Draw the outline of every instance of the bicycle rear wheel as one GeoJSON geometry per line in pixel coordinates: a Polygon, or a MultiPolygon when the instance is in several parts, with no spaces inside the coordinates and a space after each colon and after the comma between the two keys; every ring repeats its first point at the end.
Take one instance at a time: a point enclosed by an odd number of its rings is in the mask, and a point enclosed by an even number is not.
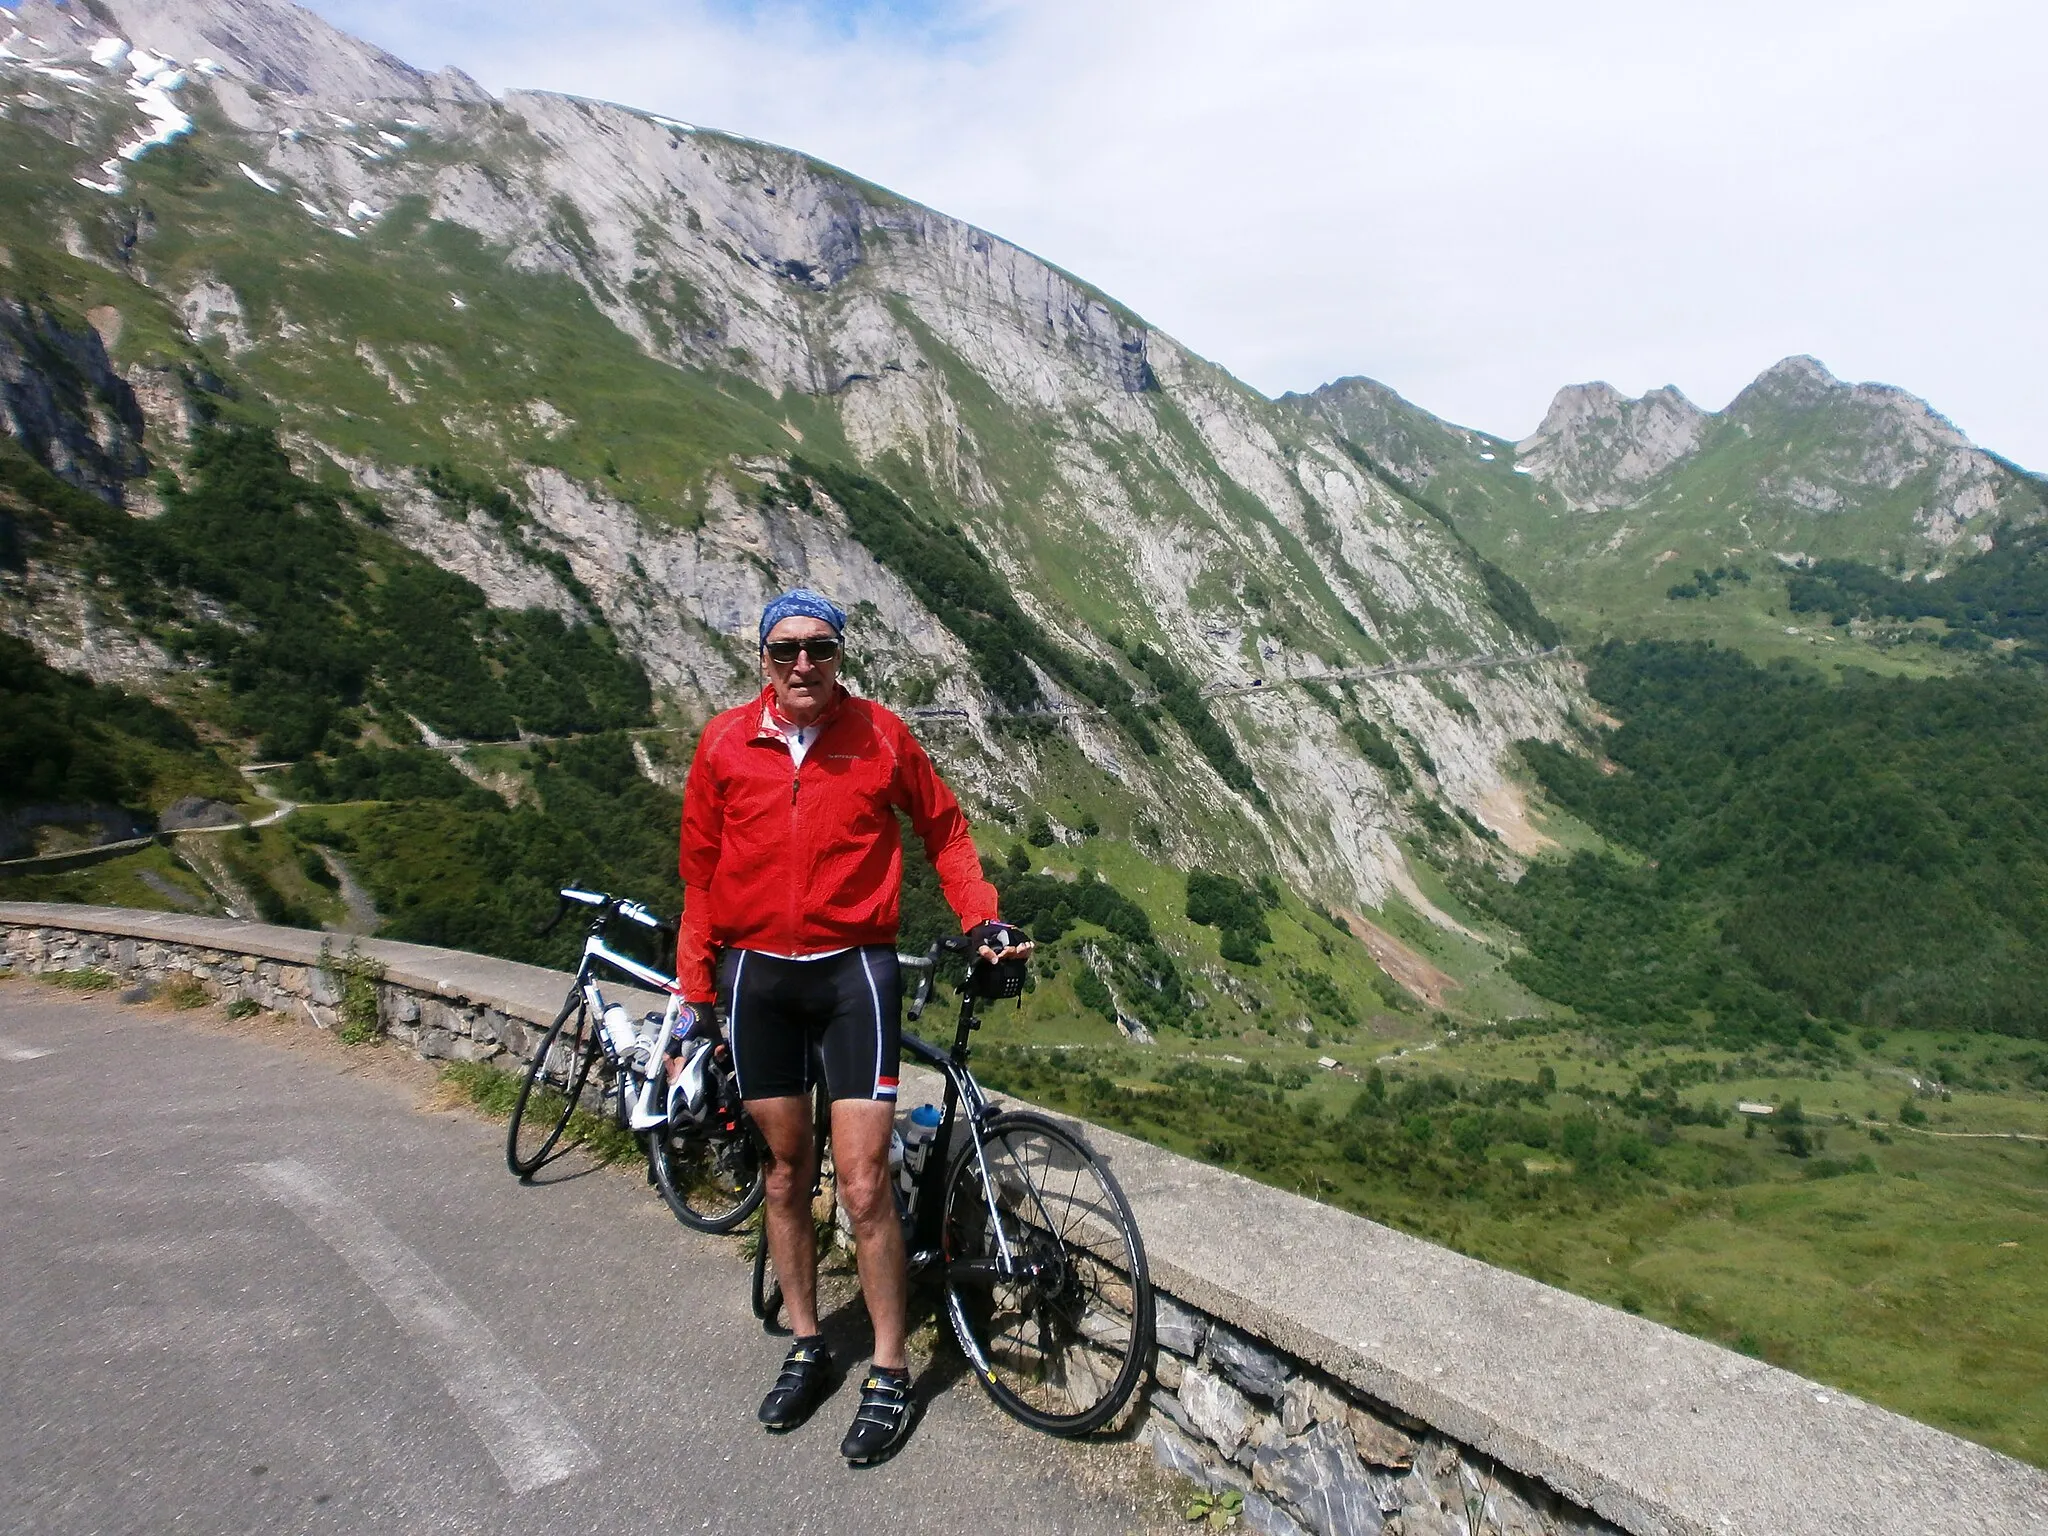
{"type": "Polygon", "coordinates": [[[645,1144],[657,1186],[675,1218],[691,1229],[719,1235],[734,1230],[760,1205],[765,1189],[765,1165],[758,1139],[744,1119],[735,1131],[664,1125],[646,1134],[645,1144]]]}
{"type": "Polygon", "coordinates": [[[985,1186],[972,1142],[957,1154],[947,1178],[943,1238],[948,1311],[956,1336],[994,1402],[1022,1423],[1056,1434],[1078,1436],[1102,1427],[1123,1408],[1151,1356],[1154,1302],[1142,1242],[1127,1201],[1113,1176],[1082,1141],[1045,1116],[1010,1112],[991,1121],[981,1142],[990,1180],[985,1186]]]}
{"type": "Polygon", "coordinates": [[[580,992],[573,990],[533,1056],[514,1102],[506,1143],[507,1163],[512,1172],[526,1180],[548,1159],[578,1109],[591,1107],[583,1102],[600,1048],[596,1022],[591,1018],[580,992]]]}

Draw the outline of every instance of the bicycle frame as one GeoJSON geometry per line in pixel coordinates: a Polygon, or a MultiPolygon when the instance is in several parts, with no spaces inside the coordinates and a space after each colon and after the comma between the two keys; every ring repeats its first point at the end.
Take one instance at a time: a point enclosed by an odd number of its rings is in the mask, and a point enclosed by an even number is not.
{"type": "Polygon", "coordinates": [[[661,923],[636,902],[608,899],[598,893],[564,890],[561,899],[598,907],[585,940],[575,983],[590,1010],[604,1053],[619,1075],[621,1101],[629,1128],[636,1132],[651,1130],[667,1122],[668,1112],[660,1090],[664,1084],[660,1066],[684,1001],[678,978],[617,951],[605,942],[604,928],[614,913],[660,932],[661,923]],[[662,1024],[654,1040],[634,1040],[649,1049],[644,1076],[603,1027],[607,1003],[594,970],[601,965],[668,997],[662,1024]],[[629,1083],[638,1078],[639,1088],[628,1106],[629,1083]]]}
{"type": "MultiPolygon", "coordinates": [[[[1018,1278],[1032,1273],[1032,1266],[1020,1264],[1010,1249],[985,1152],[985,1127],[997,1114],[966,1065],[970,1034],[980,1027],[975,994],[964,990],[953,1046],[950,1053],[907,1031],[901,1035],[902,1052],[941,1073],[946,1082],[941,1121],[912,1189],[908,1224],[907,1259],[912,1271],[926,1268],[939,1261],[943,1250],[937,1228],[943,1213],[943,1183],[951,1163],[952,1137],[960,1110],[965,1108],[983,1196],[987,1204],[1000,1253],[998,1269],[1002,1279],[1018,1278]]],[[[912,1005],[912,1019],[920,1015],[930,992],[927,980],[912,1005]]],[[[935,954],[920,963],[936,965],[935,954]]]]}

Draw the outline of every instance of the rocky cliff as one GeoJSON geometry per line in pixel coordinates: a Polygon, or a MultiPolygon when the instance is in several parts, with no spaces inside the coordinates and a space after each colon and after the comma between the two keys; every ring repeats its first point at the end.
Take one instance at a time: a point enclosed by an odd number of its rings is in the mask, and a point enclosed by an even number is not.
{"type": "MultiPolygon", "coordinates": [[[[593,613],[622,638],[680,719],[696,718],[749,686],[751,616],[765,592],[803,578],[858,603],[862,685],[931,717],[939,751],[991,815],[1112,802],[1178,859],[1251,857],[1330,897],[1377,903],[1413,886],[1402,839],[1468,840],[1440,804],[1519,837],[1505,757],[1514,738],[1559,735],[1578,693],[1563,661],[1422,674],[1392,668],[1538,651],[1454,532],[1372,473],[1327,425],[1267,401],[1095,290],[1002,240],[786,150],[608,104],[519,91],[496,101],[456,72],[428,76],[284,3],[100,0],[86,8],[26,0],[0,62],[7,145],[2,286],[38,287],[59,311],[108,310],[126,326],[113,358],[142,398],[159,463],[176,467],[197,378],[263,402],[308,473],[345,476],[406,540],[507,607],[593,613]],[[809,470],[838,464],[887,487],[919,534],[959,539],[1045,638],[1027,700],[992,692],[989,656],[906,556],[809,470]],[[1127,694],[1153,723],[1134,727],[1108,707],[1127,694]]],[[[121,617],[73,587],[72,598],[116,630],[121,617]]]]}
{"type": "Polygon", "coordinates": [[[1518,465],[1558,489],[1572,508],[1606,508],[1631,502],[1654,479],[1698,449],[1710,418],[1670,385],[1631,400],[1609,385],[1597,382],[1560,389],[1536,432],[1515,445],[1518,465]]]}

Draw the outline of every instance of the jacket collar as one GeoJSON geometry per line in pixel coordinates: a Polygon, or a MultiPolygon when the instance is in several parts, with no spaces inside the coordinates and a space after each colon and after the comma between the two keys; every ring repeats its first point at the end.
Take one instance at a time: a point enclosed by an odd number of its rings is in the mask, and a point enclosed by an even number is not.
{"type": "MultiPolygon", "coordinates": [[[[782,736],[770,724],[775,718],[773,686],[767,683],[755,702],[753,739],[782,741],[782,736]]],[[[846,702],[851,696],[843,684],[835,684],[835,697],[816,723],[821,732],[832,724],[840,715],[846,702]]]]}

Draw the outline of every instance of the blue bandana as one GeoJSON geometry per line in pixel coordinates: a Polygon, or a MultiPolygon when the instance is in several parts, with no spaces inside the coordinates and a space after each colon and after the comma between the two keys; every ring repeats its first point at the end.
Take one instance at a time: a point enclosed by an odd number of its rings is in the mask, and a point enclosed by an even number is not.
{"type": "Polygon", "coordinates": [[[770,631],[782,620],[792,617],[810,617],[829,624],[835,634],[843,634],[847,616],[844,610],[822,595],[807,588],[798,587],[781,594],[765,606],[760,621],[760,641],[765,647],[770,631]]]}

